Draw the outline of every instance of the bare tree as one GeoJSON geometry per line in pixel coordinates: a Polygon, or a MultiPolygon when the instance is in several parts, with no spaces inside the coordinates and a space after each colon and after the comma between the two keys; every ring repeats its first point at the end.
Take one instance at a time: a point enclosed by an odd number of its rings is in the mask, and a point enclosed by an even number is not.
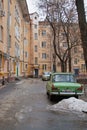
{"type": "Polygon", "coordinates": [[[86,72],[87,70],[87,25],[85,12],[84,5],[84,0],[75,0],[76,2],[77,9],[78,15],[79,24],[81,35],[82,44],[84,56],[85,63],[86,67],[86,72]]]}
{"type": "Polygon", "coordinates": [[[77,26],[75,19],[76,21],[76,17],[75,4],[73,1],[69,3],[69,0],[41,0],[41,4],[40,2],[39,7],[45,11],[46,15],[46,21],[48,21],[50,25],[52,30],[53,40],[54,51],[56,55],[60,61],[61,67],[61,71],[64,72],[68,70],[66,70],[67,66],[66,67],[68,61],[69,63],[69,71],[71,71],[71,49],[76,46],[79,45],[80,41],[79,43],[79,38],[77,37],[76,36],[78,32],[76,30],[75,32],[76,24],[77,26]]]}

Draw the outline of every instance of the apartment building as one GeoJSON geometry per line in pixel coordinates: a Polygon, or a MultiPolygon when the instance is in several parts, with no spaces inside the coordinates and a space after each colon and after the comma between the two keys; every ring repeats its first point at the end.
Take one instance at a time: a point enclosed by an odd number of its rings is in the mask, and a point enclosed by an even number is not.
{"type": "MultiPolygon", "coordinates": [[[[26,0],[0,0],[0,80],[4,75],[7,79],[8,77],[25,76],[30,76],[37,77],[41,76],[44,71],[53,71],[56,67],[56,71],[61,71],[60,64],[59,60],[58,59],[55,55],[53,47],[53,40],[52,31],[48,23],[43,21],[41,21],[39,20],[39,16],[36,12],[31,14],[30,15],[28,9],[27,5],[26,0]]],[[[81,72],[85,72],[85,65],[83,56],[83,52],[81,46],[79,47],[74,47],[72,50],[72,57],[71,55],[72,61],[72,71],[77,70],[79,70],[81,72]]],[[[61,44],[63,48],[65,48],[65,44],[61,44]]],[[[63,34],[62,31],[61,34],[63,34]]]]}
{"type": "Polygon", "coordinates": [[[30,64],[31,68],[31,75],[35,76],[36,77],[41,76],[44,71],[51,71],[51,42],[50,27],[47,23],[43,22],[40,22],[39,20],[39,16],[36,12],[31,14],[30,13],[31,23],[31,63],[30,61],[31,65],[30,64]]]}
{"type": "Polygon", "coordinates": [[[30,59],[29,61],[30,43],[30,20],[29,13],[27,5],[26,0],[0,0],[0,78],[2,78],[3,74],[6,78],[8,77],[21,76],[28,75],[29,71],[30,71],[29,65],[30,59]]]}
{"type": "MultiPolygon", "coordinates": [[[[55,54],[53,46],[53,37],[51,28],[48,22],[43,21],[39,21],[39,17],[37,13],[36,12],[30,15],[31,21],[31,53],[32,51],[31,58],[31,68],[32,75],[37,76],[35,77],[41,76],[44,71],[53,71],[55,70],[59,72],[61,71],[61,64],[59,59],[55,54]]],[[[70,28],[70,32],[71,38],[70,36],[69,42],[71,49],[70,51],[71,55],[71,71],[76,73],[80,72],[81,73],[85,72],[85,64],[83,54],[83,50],[80,44],[81,44],[79,29],[78,25],[76,24],[72,24],[70,28]],[[79,45],[76,45],[77,44],[79,45]]],[[[67,45],[68,47],[66,35],[65,34],[61,26],[60,28],[61,30],[59,35],[60,37],[55,40],[58,40],[59,40],[61,57],[63,57],[64,52],[67,50],[67,45]]],[[[69,71],[69,61],[67,61],[67,71],[69,71]]],[[[58,47],[58,46],[59,45],[55,46],[58,47]]],[[[58,45],[58,41],[57,42],[58,45]]]]}

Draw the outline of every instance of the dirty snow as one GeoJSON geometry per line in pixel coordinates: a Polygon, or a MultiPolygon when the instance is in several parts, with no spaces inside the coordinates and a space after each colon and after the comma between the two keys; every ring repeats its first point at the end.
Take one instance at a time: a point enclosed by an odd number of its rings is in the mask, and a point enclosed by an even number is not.
{"type": "Polygon", "coordinates": [[[32,107],[30,106],[25,107],[27,106],[23,106],[23,108],[18,112],[16,112],[15,117],[19,122],[21,122],[28,118],[30,115],[28,114],[32,112],[32,107]]]}
{"type": "Polygon", "coordinates": [[[84,101],[80,99],[77,99],[73,97],[66,99],[64,99],[58,103],[54,105],[50,106],[48,106],[48,109],[55,111],[63,111],[70,112],[68,111],[73,112],[82,112],[87,113],[87,102],[84,101]]]}

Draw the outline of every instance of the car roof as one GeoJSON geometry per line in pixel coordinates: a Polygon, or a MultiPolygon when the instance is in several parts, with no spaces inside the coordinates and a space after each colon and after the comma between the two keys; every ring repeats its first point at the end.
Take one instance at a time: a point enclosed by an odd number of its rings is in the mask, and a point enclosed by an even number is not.
{"type": "Polygon", "coordinates": [[[46,72],[42,72],[45,73],[51,73],[47,71],[44,71],[46,72]]]}

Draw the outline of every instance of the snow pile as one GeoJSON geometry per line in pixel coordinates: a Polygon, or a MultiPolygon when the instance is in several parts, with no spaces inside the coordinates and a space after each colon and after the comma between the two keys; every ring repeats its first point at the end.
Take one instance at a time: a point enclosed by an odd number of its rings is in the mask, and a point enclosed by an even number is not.
{"type": "Polygon", "coordinates": [[[64,99],[58,103],[54,105],[48,107],[48,109],[55,111],[69,111],[76,112],[74,111],[79,112],[83,112],[87,113],[87,102],[84,101],[80,99],[77,99],[73,97],[66,99],[64,99]]]}

